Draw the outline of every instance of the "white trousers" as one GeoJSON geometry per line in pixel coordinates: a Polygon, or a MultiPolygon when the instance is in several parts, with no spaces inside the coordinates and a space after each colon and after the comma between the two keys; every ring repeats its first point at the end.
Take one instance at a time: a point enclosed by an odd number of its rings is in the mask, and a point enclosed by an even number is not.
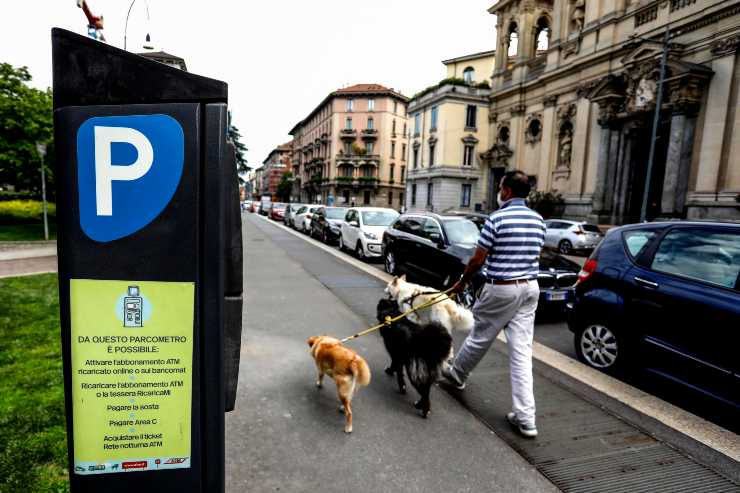
{"type": "Polygon", "coordinates": [[[532,359],[532,347],[534,328],[534,319],[539,297],[539,287],[535,280],[524,283],[508,284],[486,284],[479,298],[473,308],[475,323],[472,330],[465,340],[452,365],[455,374],[461,381],[465,380],[487,352],[501,330],[505,330],[508,347],[512,396],[512,410],[523,425],[535,425],[535,404],[533,390],[532,359]]]}

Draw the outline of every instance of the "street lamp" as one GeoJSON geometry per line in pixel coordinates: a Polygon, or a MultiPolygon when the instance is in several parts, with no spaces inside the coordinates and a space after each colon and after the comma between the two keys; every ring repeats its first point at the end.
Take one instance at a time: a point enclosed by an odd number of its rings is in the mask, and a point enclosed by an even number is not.
{"type": "MultiPolygon", "coordinates": [[[[132,0],[128,10],[125,23],[124,34],[124,50],[128,49],[127,48],[127,27],[130,14],[131,10],[136,1],[137,0],[132,0]]],[[[146,43],[144,46],[145,49],[153,49],[153,45],[150,45],[151,39],[150,35],[148,32],[146,35],[146,43]]],[[[148,5],[148,1],[145,2],[147,15],[147,21],[150,21],[148,5]]]]}
{"type": "Polygon", "coordinates": [[[36,142],[36,148],[40,158],[41,164],[42,195],[43,211],[44,233],[44,239],[48,241],[49,239],[47,206],[46,193],[45,172],[45,168],[44,164],[47,147],[46,143],[40,142],[36,142]]]}
{"type": "Polygon", "coordinates": [[[663,48],[661,57],[659,81],[658,84],[652,130],[647,168],[647,172],[643,197],[640,216],[640,222],[646,222],[647,210],[649,199],[652,176],[652,172],[654,164],[655,153],[657,134],[663,97],[663,87],[665,76],[666,62],[670,44],[670,35],[669,26],[666,26],[663,42],[663,48]]]}

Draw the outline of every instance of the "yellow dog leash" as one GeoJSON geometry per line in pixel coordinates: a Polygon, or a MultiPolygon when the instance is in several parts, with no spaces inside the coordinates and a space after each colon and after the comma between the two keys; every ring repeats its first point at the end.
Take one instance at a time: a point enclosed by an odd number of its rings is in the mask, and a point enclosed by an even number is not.
{"type": "Polygon", "coordinates": [[[431,306],[447,299],[452,299],[455,297],[455,293],[449,294],[453,288],[446,289],[448,290],[440,292],[435,298],[416,307],[413,307],[405,312],[395,317],[387,316],[384,322],[369,328],[363,331],[348,337],[345,337],[339,341],[343,343],[348,341],[368,334],[378,330],[385,326],[389,326],[393,323],[401,319],[406,317],[412,313],[431,306]]]}

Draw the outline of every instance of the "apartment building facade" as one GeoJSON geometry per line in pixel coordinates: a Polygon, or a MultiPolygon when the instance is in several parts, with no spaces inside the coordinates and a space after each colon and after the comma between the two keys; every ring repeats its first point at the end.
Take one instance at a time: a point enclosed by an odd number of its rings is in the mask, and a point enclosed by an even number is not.
{"type": "Polygon", "coordinates": [[[405,156],[408,144],[406,133],[408,98],[393,90],[378,84],[356,84],[330,93],[314,110],[291,129],[292,143],[292,168],[294,175],[294,193],[299,201],[343,205],[365,205],[401,208],[404,200],[405,156]]]}
{"type": "Polygon", "coordinates": [[[271,194],[276,201],[277,198],[278,185],[286,172],[290,172],[292,168],[291,163],[293,151],[291,142],[279,145],[273,149],[263,161],[260,176],[260,194],[271,194]]]}
{"type": "Polygon", "coordinates": [[[410,136],[407,160],[409,164],[406,188],[406,209],[442,212],[450,210],[489,211],[492,205],[487,195],[490,172],[479,155],[489,149],[489,126],[488,121],[490,88],[488,82],[494,63],[494,52],[489,51],[443,61],[447,69],[447,79],[420,92],[409,102],[409,116],[410,136]]]}

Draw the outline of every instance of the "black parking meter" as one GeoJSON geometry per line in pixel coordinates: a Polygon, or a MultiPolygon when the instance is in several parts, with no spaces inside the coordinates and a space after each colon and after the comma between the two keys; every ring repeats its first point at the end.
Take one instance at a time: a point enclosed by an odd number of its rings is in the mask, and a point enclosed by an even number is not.
{"type": "Polygon", "coordinates": [[[227,140],[227,84],[181,71],[63,30],[52,30],[55,140],[57,170],[59,290],[71,492],[218,492],[224,490],[224,411],[233,407],[238,373],[242,299],[242,246],[234,150],[227,140]]]}

